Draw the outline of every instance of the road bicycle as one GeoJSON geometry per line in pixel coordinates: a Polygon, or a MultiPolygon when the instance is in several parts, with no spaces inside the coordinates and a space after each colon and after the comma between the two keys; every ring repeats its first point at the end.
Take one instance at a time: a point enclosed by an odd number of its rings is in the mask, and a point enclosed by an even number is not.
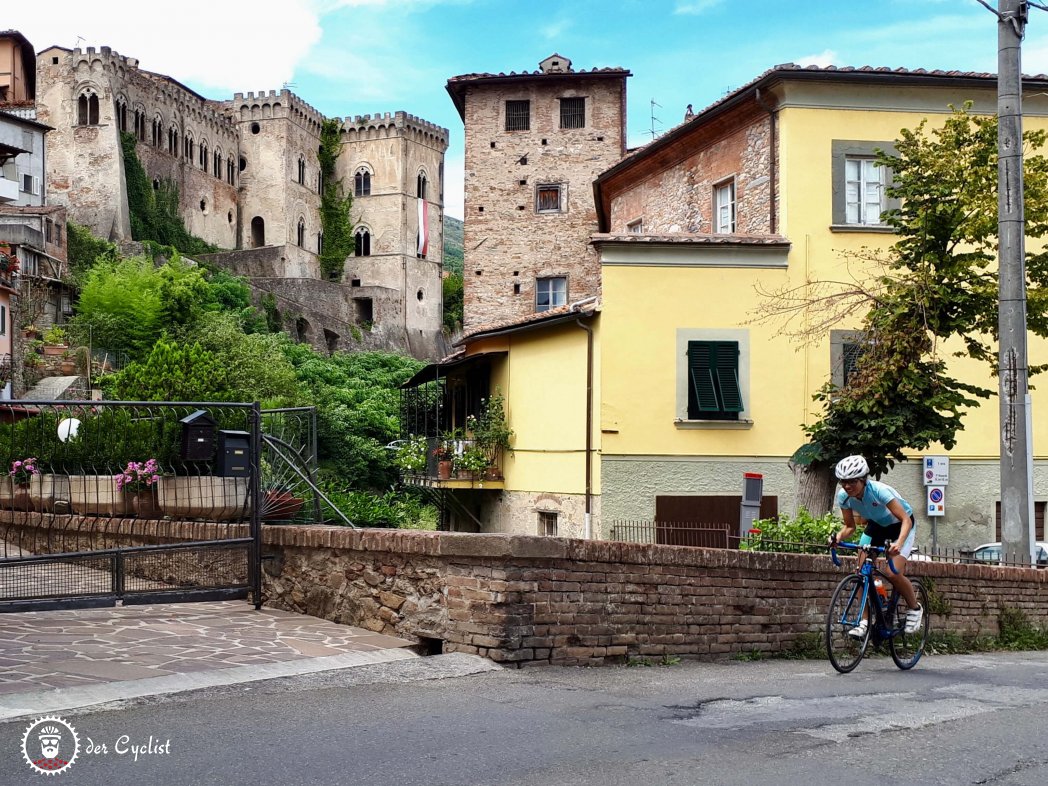
{"type": "MultiPolygon", "coordinates": [[[[840,542],[839,547],[866,551],[867,557],[858,572],[844,578],[837,586],[832,596],[826,620],[825,636],[827,653],[834,668],[841,673],[851,672],[863,659],[871,642],[875,649],[887,641],[892,659],[900,669],[907,670],[915,666],[923,654],[930,628],[930,614],[927,591],[918,579],[910,579],[919,603],[924,610],[921,626],[913,633],[905,633],[907,607],[885,573],[876,566],[877,560],[884,556],[892,573],[898,574],[884,547],[840,542]],[[868,622],[862,636],[849,635],[864,619],[868,622]]],[[[831,547],[831,556],[835,565],[840,566],[836,548],[831,547]]]]}

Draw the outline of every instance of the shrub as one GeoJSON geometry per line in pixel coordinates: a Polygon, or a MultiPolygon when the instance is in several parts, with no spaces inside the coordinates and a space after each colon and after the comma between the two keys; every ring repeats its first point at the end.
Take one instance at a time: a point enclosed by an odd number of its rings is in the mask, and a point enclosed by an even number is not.
{"type": "Polygon", "coordinates": [[[802,508],[795,518],[783,513],[774,519],[760,519],[755,521],[748,537],[740,544],[740,548],[757,551],[773,552],[822,553],[831,534],[839,530],[843,523],[841,519],[832,513],[828,513],[816,518],[802,508]]]}

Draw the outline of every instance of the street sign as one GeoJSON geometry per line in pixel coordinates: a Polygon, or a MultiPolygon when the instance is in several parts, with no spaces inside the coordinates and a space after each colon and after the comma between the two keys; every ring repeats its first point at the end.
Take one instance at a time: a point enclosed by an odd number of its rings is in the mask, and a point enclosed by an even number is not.
{"type": "Polygon", "coordinates": [[[949,482],[949,458],[945,456],[925,456],[923,463],[923,471],[924,485],[928,486],[937,485],[946,486],[949,482]]]}
{"type": "Polygon", "coordinates": [[[945,487],[941,486],[927,486],[927,516],[945,516],[945,487]]]}

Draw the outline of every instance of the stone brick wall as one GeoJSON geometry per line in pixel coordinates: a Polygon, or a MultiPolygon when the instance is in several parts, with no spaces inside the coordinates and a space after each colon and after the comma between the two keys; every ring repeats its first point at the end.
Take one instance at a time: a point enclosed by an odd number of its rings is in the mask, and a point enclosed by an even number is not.
{"type": "MultiPolygon", "coordinates": [[[[471,652],[505,663],[601,664],[631,656],[678,656],[709,657],[756,651],[771,653],[788,649],[804,634],[820,631],[830,594],[845,573],[823,556],[766,554],[552,538],[314,527],[272,527],[265,529],[265,552],[277,555],[264,566],[266,603],[398,636],[440,639],[445,651],[471,652]]],[[[994,633],[1001,607],[1022,609],[1036,625],[1048,625],[1048,571],[921,562],[912,573],[929,579],[951,607],[949,615],[934,617],[936,628],[964,633],[994,633]]]]}
{"type": "Polygon", "coordinates": [[[738,233],[757,234],[770,232],[770,201],[772,190],[770,178],[771,148],[770,118],[765,114],[739,118],[739,124],[723,129],[715,128],[708,145],[682,162],[654,173],[612,201],[610,232],[625,233],[630,222],[642,220],[644,234],[691,233],[713,233],[714,187],[733,177],[736,185],[736,229],[738,233]]]}
{"type": "Polygon", "coordinates": [[[597,175],[617,162],[622,155],[624,79],[592,79],[581,73],[569,85],[562,79],[551,82],[539,73],[526,82],[471,86],[465,103],[465,207],[464,316],[465,328],[524,317],[535,312],[535,284],[538,277],[566,276],[568,303],[600,294],[599,259],[587,241],[596,228],[592,184],[597,175]],[[586,128],[559,129],[559,97],[586,98],[586,128]],[[505,131],[505,101],[529,99],[532,118],[529,131],[505,131]],[[537,213],[535,188],[540,184],[561,184],[566,193],[560,213],[537,213]]]}

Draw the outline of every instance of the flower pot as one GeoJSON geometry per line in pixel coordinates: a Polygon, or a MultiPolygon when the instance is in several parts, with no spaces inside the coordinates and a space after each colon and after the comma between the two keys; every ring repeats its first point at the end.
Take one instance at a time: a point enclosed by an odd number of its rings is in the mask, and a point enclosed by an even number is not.
{"type": "Polygon", "coordinates": [[[157,519],[162,517],[163,513],[160,507],[155,487],[128,493],[131,499],[131,506],[134,513],[137,517],[147,519],[157,519]]]}
{"type": "Polygon", "coordinates": [[[60,356],[69,349],[67,345],[57,345],[45,344],[42,348],[44,356],[60,356]]]}
{"type": "Polygon", "coordinates": [[[261,508],[261,517],[266,520],[283,519],[290,519],[299,513],[304,503],[304,498],[296,497],[291,491],[277,490],[269,490],[264,493],[261,508]]]}
{"type": "Polygon", "coordinates": [[[500,469],[495,466],[487,466],[484,471],[483,477],[485,480],[494,481],[502,480],[502,474],[500,469]]]}
{"type": "Polygon", "coordinates": [[[42,473],[31,478],[29,489],[29,494],[33,509],[39,512],[68,512],[70,503],[70,482],[68,476],[42,473]]]}
{"type": "Polygon", "coordinates": [[[75,360],[63,360],[60,365],[60,370],[62,374],[67,376],[76,374],[77,364],[75,360]]]}
{"type": "Polygon", "coordinates": [[[164,514],[172,518],[197,518],[215,521],[245,518],[249,511],[248,497],[249,477],[197,476],[165,476],[160,478],[158,495],[160,506],[164,514]]]}
{"type": "Polygon", "coordinates": [[[440,460],[437,464],[437,477],[441,480],[447,480],[451,478],[453,464],[451,460],[440,460]]]}
{"type": "Polygon", "coordinates": [[[111,475],[71,475],[69,479],[69,496],[71,509],[74,513],[84,515],[122,516],[130,512],[130,504],[122,490],[117,487],[115,478],[111,475]]]}
{"type": "Polygon", "coordinates": [[[0,510],[8,510],[27,511],[32,510],[32,506],[29,491],[29,484],[16,484],[11,476],[2,477],[0,484],[0,510]]]}

